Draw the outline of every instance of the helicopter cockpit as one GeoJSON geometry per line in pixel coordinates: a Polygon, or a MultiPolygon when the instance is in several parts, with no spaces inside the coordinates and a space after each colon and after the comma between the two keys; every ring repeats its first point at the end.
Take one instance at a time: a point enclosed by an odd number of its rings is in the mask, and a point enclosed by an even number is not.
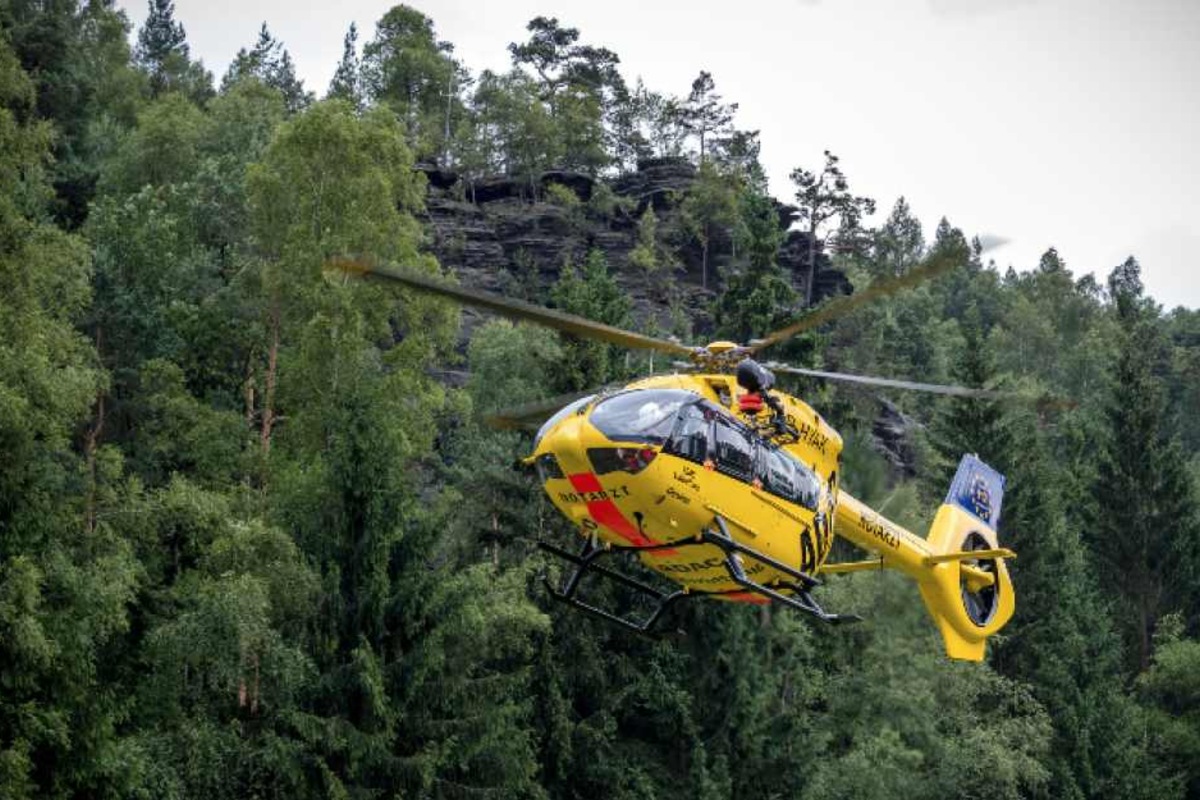
{"type": "MultiPolygon", "coordinates": [[[[661,453],[687,460],[810,510],[817,511],[822,492],[822,482],[815,472],[786,449],[767,439],[719,405],[694,392],[678,389],[634,389],[596,400],[594,395],[578,400],[562,409],[543,425],[535,441],[535,449],[546,434],[571,413],[588,414],[588,422],[611,441],[661,447],[661,453]]],[[[610,449],[591,449],[588,456],[598,475],[612,471],[610,449]]],[[[559,476],[550,457],[536,460],[543,480],[559,476]]]]}

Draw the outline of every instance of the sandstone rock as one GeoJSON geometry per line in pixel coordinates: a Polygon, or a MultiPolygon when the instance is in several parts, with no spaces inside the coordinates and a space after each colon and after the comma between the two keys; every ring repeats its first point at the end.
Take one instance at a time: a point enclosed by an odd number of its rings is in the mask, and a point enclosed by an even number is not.
{"type": "MultiPolygon", "coordinates": [[[[628,290],[638,320],[653,320],[662,331],[670,329],[670,310],[628,258],[636,244],[637,221],[647,206],[653,206],[659,218],[659,236],[678,256],[682,304],[700,338],[713,329],[708,309],[719,288],[719,272],[730,265],[731,231],[720,229],[710,232],[708,291],[701,287],[702,250],[684,234],[677,209],[679,199],[695,180],[696,168],[683,156],[640,160],[637,171],[607,181],[616,194],[633,200],[635,210],[604,218],[586,204],[573,208],[537,201],[535,191],[556,183],[570,188],[585,204],[593,195],[597,179],[582,173],[554,169],[532,179],[498,176],[465,183],[457,173],[426,162],[417,166],[429,179],[425,218],[428,224],[430,250],[465,283],[501,292],[519,283],[526,291],[552,286],[565,262],[582,263],[591,248],[601,249],[620,284],[628,290]]],[[[807,238],[803,232],[790,231],[777,259],[800,291],[807,276],[807,238]]],[[[832,269],[827,257],[820,252],[814,294],[816,299],[853,290],[843,273],[832,269]]],[[[776,203],[782,228],[796,221],[796,208],[776,203]]]]}
{"type": "Polygon", "coordinates": [[[915,477],[917,468],[915,451],[912,440],[912,429],[920,427],[920,423],[902,412],[895,404],[879,396],[880,410],[872,426],[872,447],[887,460],[894,474],[908,478],[915,477]]]}

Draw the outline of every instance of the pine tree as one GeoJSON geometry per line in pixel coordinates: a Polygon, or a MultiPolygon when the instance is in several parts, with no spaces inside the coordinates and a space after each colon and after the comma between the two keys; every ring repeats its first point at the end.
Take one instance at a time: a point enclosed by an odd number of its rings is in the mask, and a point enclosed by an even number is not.
{"type": "Polygon", "coordinates": [[[363,99],[361,87],[361,68],[358,53],[358,32],[356,24],[352,22],[343,40],[343,54],[332,79],[327,93],[327,97],[345,100],[350,103],[357,109],[361,110],[363,106],[363,99]]]}
{"type": "MultiPolygon", "coordinates": [[[[1139,774],[1147,787],[1159,787],[1159,775],[1139,733],[1139,712],[1121,692],[1121,667],[1110,602],[1104,597],[1090,565],[1082,535],[1067,517],[1064,483],[1052,459],[1034,409],[999,401],[955,398],[934,421],[933,441],[942,458],[941,469],[935,471],[929,490],[933,503],[945,492],[962,452],[973,452],[1006,475],[1007,483],[999,534],[1002,545],[1015,549],[1019,558],[1008,563],[1018,600],[1016,614],[1005,637],[994,645],[992,665],[1003,675],[1026,682],[1049,714],[1055,731],[1046,763],[1049,770],[1049,797],[1102,797],[1131,794],[1130,774],[1139,774]]],[[[978,312],[972,308],[962,323],[964,345],[954,378],[972,386],[992,386],[997,379],[989,343],[981,337],[978,312]]]]}
{"type": "Polygon", "coordinates": [[[881,228],[875,232],[870,263],[880,271],[880,275],[888,277],[901,275],[919,263],[924,253],[925,242],[920,221],[913,213],[905,197],[900,197],[896,202],[890,215],[881,228]]]}
{"type": "Polygon", "coordinates": [[[170,58],[177,55],[186,59],[190,54],[186,39],[186,33],[182,25],[174,19],[174,0],[149,0],[149,13],[139,32],[135,56],[139,62],[150,69],[152,75],[159,73],[170,58]]]}
{"type": "MultiPolygon", "coordinates": [[[[556,308],[599,322],[620,327],[627,325],[629,318],[629,300],[608,271],[607,263],[602,251],[594,249],[589,251],[581,274],[570,262],[566,263],[550,296],[556,308]]],[[[564,334],[564,350],[563,369],[558,372],[559,391],[566,392],[595,388],[617,377],[616,366],[619,351],[613,346],[600,342],[586,341],[564,334]]]]}
{"type": "Polygon", "coordinates": [[[280,92],[284,99],[285,107],[290,114],[298,113],[313,101],[313,94],[304,90],[302,82],[297,78],[291,56],[282,43],[269,32],[266,22],[263,22],[255,46],[249,50],[240,49],[225,76],[222,85],[223,90],[245,77],[254,77],[280,92]]]}
{"type": "Polygon", "coordinates": [[[697,136],[699,143],[699,159],[702,164],[708,156],[707,146],[713,137],[728,132],[737,108],[737,104],[724,104],[720,95],[715,92],[715,85],[711,73],[702,70],[699,75],[693,82],[686,102],[682,108],[683,125],[697,136]]]}
{"type": "Polygon", "coordinates": [[[1149,667],[1154,629],[1160,616],[1172,610],[1191,610],[1200,544],[1195,492],[1182,450],[1169,424],[1163,381],[1157,376],[1166,370],[1167,345],[1154,308],[1142,295],[1139,264],[1132,257],[1113,271],[1109,279],[1110,291],[1124,333],[1120,353],[1111,370],[1112,395],[1106,412],[1107,429],[1094,488],[1095,516],[1089,541],[1107,581],[1123,598],[1118,607],[1132,668],[1143,669],[1149,667]]]}
{"type": "Polygon", "coordinates": [[[151,96],[157,97],[169,91],[180,91],[195,103],[202,103],[212,95],[212,76],[197,62],[192,62],[183,25],[175,20],[174,0],[149,0],[149,13],[138,35],[138,42],[134,52],[135,62],[148,74],[151,96]]]}
{"type": "Polygon", "coordinates": [[[457,92],[465,81],[459,65],[453,57],[453,45],[437,39],[432,20],[410,6],[398,5],[388,11],[377,24],[374,37],[363,47],[361,83],[365,95],[372,103],[386,106],[396,113],[404,124],[409,144],[421,159],[444,156],[452,137],[451,130],[461,104],[457,92]]]}
{"type": "Polygon", "coordinates": [[[735,240],[741,255],[740,262],[725,273],[725,290],[714,303],[714,315],[720,332],[734,341],[747,341],[777,328],[795,302],[795,293],[776,262],[778,250],[784,236],[773,200],[763,193],[747,187],[738,200],[739,223],[735,240]]]}
{"type": "Polygon", "coordinates": [[[837,156],[826,150],[824,167],[817,173],[799,167],[793,170],[790,177],[796,188],[795,194],[799,212],[799,221],[805,225],[808,236],[807,273],[805,284],[805,305],[813,303],[818,247],[818,242],[823,242],[822,231],[836,221],[840,235],[854,234],[858,229],[863,217],[874,213],[875,203],[871,198],[852,195],[837,156]]]}

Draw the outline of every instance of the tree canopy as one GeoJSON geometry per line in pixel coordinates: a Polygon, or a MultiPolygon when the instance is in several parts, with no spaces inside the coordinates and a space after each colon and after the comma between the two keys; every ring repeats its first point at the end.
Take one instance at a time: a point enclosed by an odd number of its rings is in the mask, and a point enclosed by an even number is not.
{"type": "MultiPolygon", "coordinates": [[[[0,798],[585,798],[1200,797],[1200,508],[1200,316],[1192,309],[1165,311],[1145,293],[1136,257],[1079,277],[1055,248],[1022,271],[984,262],[980,244],[945,218],[930,230],[903,197],[877,222],[872,199],[854,194],[836,156],[795,169],[787,204],[768,193],[757,131],[742,129],[708,69],[674,92],[627,80],[617,53],[553,16],[531,20],[505,71],[472,73],[427,15],[403,4],[386,11],[368,38],[351,25],[325,98],[304,89],[288,51],[263,22],[218,81],[193,57],[181,12],[171,0],[153,0],[131,47],[127,19],[109,1],[0,2],[0,648],[0,798]],[[696,603],[679,612],[687,637],[640,638],[551,604],[539,587],[555,569],[534,545],[578,538],[516,461],[530,451],[528,434],[486,430],[481,413],[671,368],[610,346],[480,316],[413,292],[325,276],[328,256],[350,254],[514,294],[613,326],[747,340],[781,326],[825,295],[904,275],[932,253],[961,255],[962,267],[828,323],[779,351],[823,368],[1013,390],[1072,402],[1011,403],[864,391],[786,377],[781,388],[812,400],[846,437],[842,479],[851,492],[914,530],[924,529],[962,452],[975,452],[1008,476],[1000,541],[1016,550],[1017,615],[982,665],[946,662],[912,586],[881,573],[830,577],[821,602],[869,618],[859,627],[822,628],[785,610],[696,603]]],[[[601,599],[630,600],[618,586],[601,599]]]]}

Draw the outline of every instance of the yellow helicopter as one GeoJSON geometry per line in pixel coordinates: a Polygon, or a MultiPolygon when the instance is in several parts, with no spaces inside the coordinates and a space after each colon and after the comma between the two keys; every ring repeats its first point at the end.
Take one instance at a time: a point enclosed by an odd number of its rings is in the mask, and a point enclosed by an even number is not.
{"type": "Polygon", "coordinates": [[[879,281],[864,291],[832,300],[781,330],[745,345],[722,341],[694,348],[394,267],[339,257],[326,264],[330,275],[386,281],[576,335],[686,359],[681,372],[636,380],[621,389],[525,405],[490,418],[497,427],[536,428],[533,451],[524,462],[535,468],[550,501],[581,531],[582,549],[577,553],[541,541],[542,548],[574,565],[560,586],[546,585],[554,597],[588,613],[640,632],[651,632],[669,607],[684,600],[700,597],[753,604],[778,603],[833,623],[859,619],[826,612],[811,594],[823,575],[895,568],[914,579],[951,658],[982,661],[986,640],[1006,624],[1015,610],[1014,589],[1004,560],[1016,555],[998,544],[997,532],[1005,478],[973,455],[965,455],[926,537],[922,538],[889,520],[840,488],[841,437],[810,405],[774,388],[774,372],[968,397],[1000,397],[1005,393],[814,370],[754,360],[764,349],[869,302],[935,276],[957,265],[952,255],[935,257],[900,277],[879,281]],[[615,580],[653,600],[655,609],[641,621],[629,620],[583,601],[577,593],[589,573],[615,580]],[[603,558],[631,552],[643,565],[679,586],[669,593],[600,563],[603,558]],[[864,561],[828,562],[835,535],[868,552],[864,561]]]}

